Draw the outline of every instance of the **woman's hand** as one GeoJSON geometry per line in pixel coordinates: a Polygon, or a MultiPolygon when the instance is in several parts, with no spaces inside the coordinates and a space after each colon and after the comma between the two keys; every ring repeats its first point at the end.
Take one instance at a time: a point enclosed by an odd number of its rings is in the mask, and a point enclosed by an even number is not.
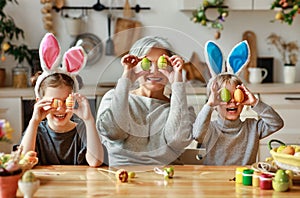
{"type": "Polygon", "coordinates": [[[123,77],[128,78],[133,82],[141,76],[147,74],[145,73],[149,73],[149,71],[144,71],[136,72],[135,68],[137,65],[142,59],[137,57],[137,56],[132,55],[128,54],[124,56],[123,56],[121,60],[121,64],[124,66],[124,70],[122,76],[123,77]]]}
{"type": "Polygon", "coordinates": [[[170,57],[166,55],[163,55],[168,61],[171,64],[172,70],[166,69],[168,70],[160,69],[159,71],[164,74],[164,75],[168,77],[170,83],[177,82],[182,82],[182,72],[184,61],[180,56],[176,55],[174,55],[170,57]]]}
{"type": "Polygon", "coordinates": [[[36,103],[34,104],[34,108],[31,120],[32,120],[37,123],[39,123],[44,119],[46,118],[47,114],[54,110],[51,107],[51,103],[52,105],[53,99],[51,98],[41,98],[43,99],[38,99],[36,103]]]}

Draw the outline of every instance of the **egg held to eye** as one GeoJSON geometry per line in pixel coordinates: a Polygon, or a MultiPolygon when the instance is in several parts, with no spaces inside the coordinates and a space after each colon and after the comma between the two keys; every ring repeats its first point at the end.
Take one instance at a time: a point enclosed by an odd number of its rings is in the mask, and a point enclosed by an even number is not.
{"type": "Polygon", "coordinates": [[[141,63],[141,67],[144,71],[148,71],[150,68],[151,63],[149,59],[145,57],[145,58],[142,59],[141,63]]]}
{"type": "Polygon", "coordinates": [[[230,91],[226,88],[222,88],[221,92],[220,93],[220,97],[223,102],[229,102],[231,98],[231,96],[230,91]]]}
{"type": "Polygon", "coordinates": [[[157,62],[157,65],[159,69],[166,69],[168,64],[167,61],[167,60],[164,56],[160,56],[157,62]]]}
{"type": "Polygon", "coordinates": [[[242,90],[240,89],[236,89],[234,92],[234,100],[239,103],[243,102],[244,100],[244,94],[242,90]]]}

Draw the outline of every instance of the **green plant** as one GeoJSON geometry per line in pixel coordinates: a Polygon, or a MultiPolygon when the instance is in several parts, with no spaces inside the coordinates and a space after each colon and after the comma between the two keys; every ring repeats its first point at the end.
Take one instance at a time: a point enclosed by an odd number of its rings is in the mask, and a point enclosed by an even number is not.
{"type": "Polygon", "coordinates": [[[203,0],[203,1],[199,8],[193,12],[193,15],[191,19],[192,19],[194,23],[199,23],[203,26],[206,26],[217,30],[215,37],[217,40],[220,36],[220,31],[223,30],[223,22],[225,22],[225,18],[227,17],[229,12],[227,6],[224,6],[224,0],[203,0]],[[218,11],[218,15],[217,17],[213,19],[208,17],[206,13],[206,11],[209,9],[216,9],[217,13],[218,11]]]}
{"type": "Polygon", "coordinates": [[[275,19],[270,22],[278,21],[288,23],[286,24],[290,25],[294,22],[293,21],[297,14],[299,14],[300,10],[299,11],[300,4],[300,0],[274,0],[271,6],[271,9],[274,10],[279,10],[276,12],[275,19]]]}
{"type": "Polygon", "coordinates": [[[19,4],[17,0],[0,0],[0,33],[1,55],[1,60],[5,62],[5,54],[8,55],[12,55],[16,61],[20,64],[25,60],[30,64],[32,63],[32,54],[30,49],[24,44],[16,44],[13,42],[20,39],[24,39],[24,31],[15,24],[14,19],[3,11],[8,2],[19,4]]]}

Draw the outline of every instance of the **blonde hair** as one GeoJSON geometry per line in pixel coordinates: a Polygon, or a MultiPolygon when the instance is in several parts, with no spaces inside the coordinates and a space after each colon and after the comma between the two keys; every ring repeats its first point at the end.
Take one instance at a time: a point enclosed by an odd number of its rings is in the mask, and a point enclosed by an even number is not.
{"type": "Polygon", "coordinates": [[[207,95],[208,97],[211,93],[211,86],[214,84],[216,84],[218,90],[225,84],[235,85],[235,86],[243,84],[242,80],[236,75],[234,74],[224,73],[222,73],[218,75],[210,80],[207,86],[207,95]]]}

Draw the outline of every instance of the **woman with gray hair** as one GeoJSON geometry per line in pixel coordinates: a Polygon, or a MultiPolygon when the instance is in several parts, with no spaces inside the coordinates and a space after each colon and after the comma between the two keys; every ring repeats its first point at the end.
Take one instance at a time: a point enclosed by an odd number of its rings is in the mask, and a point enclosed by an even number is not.
{"type": "Polygon", "coordinates": [[[134,165],[159,165],[176,164],[180,163],[178,158],[184,150],[192,141],[192,126],[195,120],[195,113],[192,107],[188,108],[186,96],[185,85],[182,77],[183,59],[173,53],[171,46],[166,40],[160,37],[154,37],[148,36],[139,40],[133,45],[128,54],[124,55],[121,60],[123,67],[123,73],[115,88],[109,91],[103,96],[98,111],[96,125],[104,144],[107,148],[109,160],[109,166],[134,165]],[[171,87],[171,95],[165,95],[165,88],[169,83],[171,87]],[[136,89],[132,89],[132,85],[137,81],[139,85],[136,89]]]}

